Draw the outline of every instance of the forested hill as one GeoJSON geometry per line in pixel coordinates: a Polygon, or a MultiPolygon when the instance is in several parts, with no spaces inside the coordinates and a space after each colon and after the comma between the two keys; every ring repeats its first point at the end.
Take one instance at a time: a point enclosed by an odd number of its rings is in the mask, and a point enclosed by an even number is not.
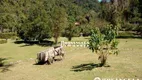
{"type": "Polygon", "coordinates": [[[31,40],[35,39],[38,40],[42,40],[46,38],[54,37],[56,42],[57,42],[59,36],[64,36],[68,37],[69,41],[73,36],[79,36],[81,32],[84,35],[89,35],[90,31],[90,29],[94,29],[92,28],[97,27],[104,28],[107,24],[111,24],[119,30],[125,30],[125,31],[129,30],[141,32],[142,30],[141,26],[142,20],[142,14],[141,10],[142,4],[141,0],[110,0],[109,2],[106,0],[102,0],[102,2],[98,2],[98,0],[0,0],[0,31],[1,33],[8,32],[13,32],[17,34],[21,38],[25,40],[31,40]]]}

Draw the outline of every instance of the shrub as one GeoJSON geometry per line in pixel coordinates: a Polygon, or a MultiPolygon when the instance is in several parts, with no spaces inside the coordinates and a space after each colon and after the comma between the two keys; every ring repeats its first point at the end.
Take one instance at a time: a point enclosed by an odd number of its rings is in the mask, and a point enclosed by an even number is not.
{"type": "Polygon", "coordinates": [[[136,24],[129,23],[125,23],[122,25],[122,29],[120,30],[131,31],[135,30],[135,27],[136,29],[138,25],[136,24]]]}
{"type": "Polygon", "coordinates": [[[0,44],[8,43],[7,42],[7,40],[0,40],[0,44]]]}
{"type": "Polygon", "coordinates": [[[141,25],[137,27],[136,30],[137,31],[139,35],[141,35],[142,38],[142,25],[141,25]]]}
{"type": "Polygon", "coordinates": [[[120,31],[117,37],[120,38],[134,38],[135,36],[134,32],[130,31],[122,31],[121,33],[120,31]]]}
{"type": "Polygon", "coordinates": [[[99,66],[101,66],[99,67],[105,66],[107,58],[109,54],[116,54],[117,56],[118,52],[118,48],[117,50],[118,42],[116,39],[116,30],[113,29],[112,27],[113,27],[112,25],[108,25],[101,33],[101,30],[98,28],[97,28],[91,31],[91,35],[89,41],[89,49],[93,50],[91,51],[96,53],[100,56],[98,58],[100,61],[101,62],[99,66]]]}
{"type": "Polygon", "coordinates": [[[16,33],[0,33],[0,38],[3,39],[9,39],[15,36],[17,36],[16,33]]]}

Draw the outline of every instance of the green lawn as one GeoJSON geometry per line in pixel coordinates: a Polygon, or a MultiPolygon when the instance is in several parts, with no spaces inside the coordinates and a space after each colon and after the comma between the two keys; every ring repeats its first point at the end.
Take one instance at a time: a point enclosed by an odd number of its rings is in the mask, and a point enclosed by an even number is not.
{"type": "MultiPolygon", "coordinates": [[[[142,79],[142,74],[141,76],[142,70],[142,39],[119,39],[120,45],[119,43],[119,48],[120,52],[118,56],[112,55],[110,55],[108,59],[108,64],[112,67],[95,67],[95,65],[99,62],[97,59],[97,54],[93,54],[90,50],[86,48],[76,47],[64,47],[66,53],[65,58],[64,60],[55,62],[51,65],[34,65],[37,52],[38,52],[45,49],[50,47],[45,47],[37,45],[27,45],[23,43],[21,44],[16,44],[12,42],[14,41],[9,40],[8,43],[4,44],[0,44],[0,57],[3,58],[7,58],[6,62],[14,62],[14,64],[13,65],[8,67],[8,71],[4,72],[1,72],[0,73],[0,80],[92,80],[96,77],[107,78],[137,78],[142,79]]],[[[73,41],[87,41],[87,38],[83,38],[79,37],[81,38],[73,38],[73,41]]],[[[60,41],[64,40],[65,42],[68,39],[64,38],[60,38],[60,41]]],[[[4,69],[0,68],[1,71],[4,69]]]]}

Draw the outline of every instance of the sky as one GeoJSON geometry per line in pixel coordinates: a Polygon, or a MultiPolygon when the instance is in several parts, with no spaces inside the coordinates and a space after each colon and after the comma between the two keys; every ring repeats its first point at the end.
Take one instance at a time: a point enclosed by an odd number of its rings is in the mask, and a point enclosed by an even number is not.
{"type": "MultiPolygon", "coordinates": [[[[110,2],[110,0],[107,0],[107,2],[110,2]]],[[[103,0],[98,0],[100,2],[103,0]]]]}
{"type": "Polygon", "coordinates": [[[103,0],[98,0],[100,2],[103,0]]]}

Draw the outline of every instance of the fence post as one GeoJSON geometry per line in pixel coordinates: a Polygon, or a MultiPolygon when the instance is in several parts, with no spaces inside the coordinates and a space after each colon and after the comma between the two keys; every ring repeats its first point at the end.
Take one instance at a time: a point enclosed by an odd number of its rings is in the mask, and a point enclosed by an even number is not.
{"type": "Polygon", "coordinates": [[[64,41],[61,41],[61,46],[64,46],[64,41]]]}

